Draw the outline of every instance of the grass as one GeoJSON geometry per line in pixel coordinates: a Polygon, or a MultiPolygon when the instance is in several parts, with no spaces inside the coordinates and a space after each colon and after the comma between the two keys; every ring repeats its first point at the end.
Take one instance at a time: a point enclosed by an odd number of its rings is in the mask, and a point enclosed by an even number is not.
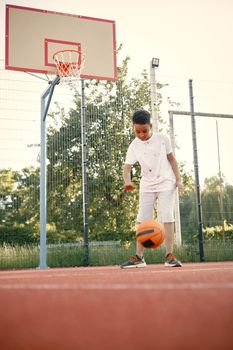
{"type": "MultiPolygon", "coordinates": [[[[84,246],[78,245],[59,245],[49,246],[47,250],[47,263],[49,267],[62,267],[83,266],[86,257],[89,266],[98,266],[117,265],[127,260],[129,256],[135,254],[135,242],[122,242],[110,242],[107,245],[106,242],[99,242],[90,245],[86,250],[84,246]]],[[[33,245],[16,246],[8,245],[2,245],[0,248],[0,269],[14,269],[37,268],[39,265],[39,259],[40,251],[39,246],[33,245]]],[[[233,242],[229,241],[225,243],[217,241],[211,241],[204,244],[204,249],[205,261],[233,261],[233,242]]],[[[188,245],[184,244],[180,247],[175,249],[175,252],[182,262],[200,262],[198,245],[188,245]]],[[[145,254],[146,262],[149,264],[163,263],[165,252],[164,245],[154,250],[146,249],[145,254]]]]}

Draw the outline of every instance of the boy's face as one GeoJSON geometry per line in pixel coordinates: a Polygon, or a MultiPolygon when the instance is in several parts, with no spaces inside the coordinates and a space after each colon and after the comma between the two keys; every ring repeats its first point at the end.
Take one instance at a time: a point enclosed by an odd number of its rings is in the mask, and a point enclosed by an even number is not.
{"type": "Polygon", "coordinates": [[[150,124],[134,124],[133,126],[136,137],[138,137],[141,141],[145,141],[149,139],[151,137],[152,133],[152,125],[150,124]]]}

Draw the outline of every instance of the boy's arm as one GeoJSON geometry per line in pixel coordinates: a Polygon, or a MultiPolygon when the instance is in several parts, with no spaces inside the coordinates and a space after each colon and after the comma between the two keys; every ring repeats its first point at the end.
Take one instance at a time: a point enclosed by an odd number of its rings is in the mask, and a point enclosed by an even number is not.
{"type": "Polygon", "coordinates": [[[173,154],[174,153],[169,153],[168,155],[167,153],[167,158],[171,165],[173,171],[175,175],[176,181],[176,186],[177,186],[179,191],[183,191],[184,189],[181,179],[180,173],[179,169],[178,164],[173,154]]]}
{"type": "Polygon", "coordinates": [[[127,186],[134,186],[131,180],[131,173],[132,165],[130,164],[124,164],[123,169],[123,173],[124,187],[127,186]]]}

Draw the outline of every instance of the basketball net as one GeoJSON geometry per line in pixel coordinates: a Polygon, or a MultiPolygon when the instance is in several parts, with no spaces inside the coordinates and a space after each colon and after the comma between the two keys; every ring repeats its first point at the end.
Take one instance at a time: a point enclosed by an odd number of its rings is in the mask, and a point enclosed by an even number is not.
{"type": "Polygon", "coordinates": [[[57,71],[57,73],[60,77],[60,82],[63,83],[68,83],[77,81],[80,79],[80,75],[84,65],[85,59],[85,55],[78,50],[63,50],[55,53],[54,52],[53,58],[56,65],[57,71]]]}

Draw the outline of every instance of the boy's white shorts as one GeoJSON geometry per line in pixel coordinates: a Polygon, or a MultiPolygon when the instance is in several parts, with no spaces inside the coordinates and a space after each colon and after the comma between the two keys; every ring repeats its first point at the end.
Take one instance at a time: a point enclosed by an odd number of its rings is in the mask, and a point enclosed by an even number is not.
{"type": "Polygon", "coordinates": [[[148,219],[153,219],[154,215],[154,208],[158,209],[157,210],[157,220],[161,223],[165,223],[174,222],[174,210],[175,194],[175,190],[172,190],[160,192],[140,192],[139,199],[139,209],[137,217],[137,222],[142,222],[148,219]]]}

